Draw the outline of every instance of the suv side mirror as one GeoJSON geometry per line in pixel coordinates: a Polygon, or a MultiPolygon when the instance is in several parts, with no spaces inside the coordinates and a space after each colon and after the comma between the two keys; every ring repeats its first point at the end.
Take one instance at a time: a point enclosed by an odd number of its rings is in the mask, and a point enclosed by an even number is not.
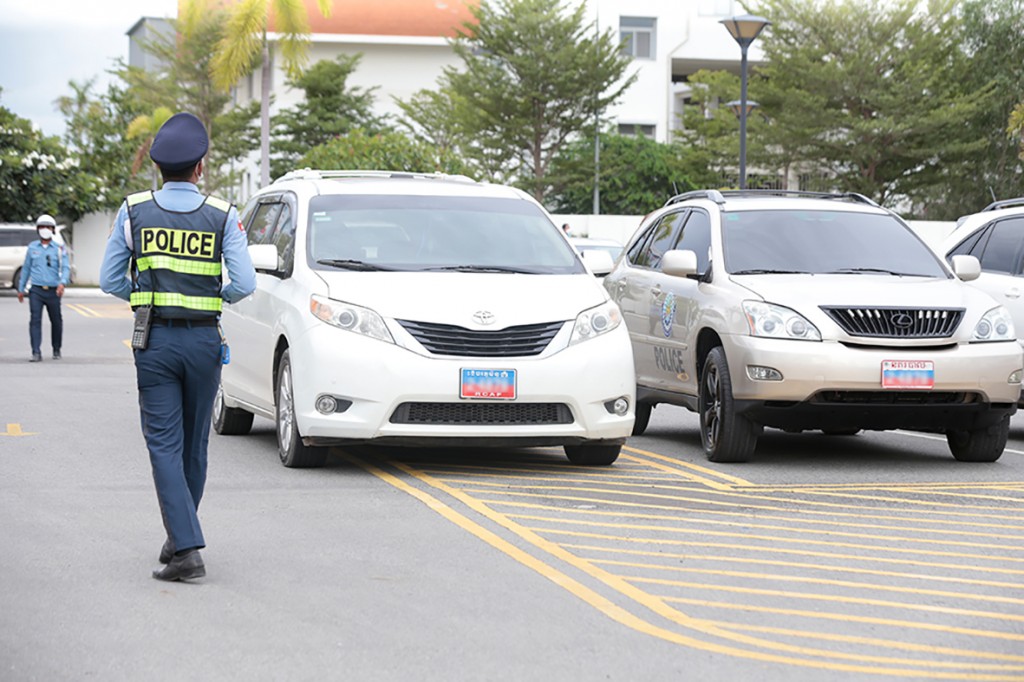
{"type": "Polygon", "coordinates": [[[580,255],[587,269],[595,276],[603,276],[608,274],[614,269],[614,262],[610,254],[605,251],[597,249],[588,249],[580,251],[580,255]]]}
{"type": "Polygon", "coordinates": [[[697,256],[695,252],[691,250],[668,250],[661,259],[661,270],[666,274],[674,276],[687,277],[698,274],[697,264],[697,256]]]}
{"type": "Polygon", "coordinates": [[[951,259],[951,264],[954,274],[961,280],[966,282],[975,280],[981,275],[981,268],[980,263],[977,257],[970,255],[954,255],[951,259]]]}
{"type": "Polygon", "coordinates": [[[248,246],[248,251],[254,267],[258,271],[267,271],[274,272],[278,270],[278,255],[277,246],[270,244],[256,244],[248,246]]]}

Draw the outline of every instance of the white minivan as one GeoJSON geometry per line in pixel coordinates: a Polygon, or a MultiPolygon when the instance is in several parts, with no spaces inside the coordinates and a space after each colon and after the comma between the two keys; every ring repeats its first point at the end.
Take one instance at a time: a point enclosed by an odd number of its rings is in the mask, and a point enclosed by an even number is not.
{"type": "Polygon", "coordinates": [[[320,466],[329,446],[352,444],[495,446],[562,446],[573,464],[607,465],[614,461],[633,426],[635,381],[631,345],[618,308],[591,273],[612,268],[603,252],[585,263],[539,204],[523,191],[455,176],[390,172],[306,170],[292,172],[257,193],[241,212],[259,279],[254,295],[225,308],[222,319],[231,354],[214,407],[213,426],[221,434],[247,434],[255,414],[275,420],[281,461],[288,467],[320,466]]]}

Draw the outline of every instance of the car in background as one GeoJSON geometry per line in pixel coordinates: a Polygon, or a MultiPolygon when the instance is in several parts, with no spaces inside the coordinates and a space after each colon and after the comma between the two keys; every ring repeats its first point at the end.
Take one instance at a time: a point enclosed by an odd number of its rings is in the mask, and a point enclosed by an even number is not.
{"type": "Polygon", "coordinates": [[[985,293],[961,281],[978,277],[979,263],[972,255],[956,255],[949,267],[898,216],[860,195],[751,190],[725,191],[706,190],[679,194],[644,220],[604,285],[620,308],[631,338],[637,374],[636,435],[644,432],[653,406],[665,402],[698,411],[702,446],[710,461],[739,462],[750,457],[765,426],[791,431],[822,430],[827,434],[850,435],[862,430],[906,429],[944,434],[955,459],[987,463],[999,459],[1007,440],[1010,416],[1017,410],[1024,360],[1009,311],[985,293]]]}
{"type": "Polygon", "coordinates": [[[224,435],[248,433],[255,414],[275,421],[280,459],[286,467],[321,466],[329,446],[360,444],[475,447],[562,446],[572,464],[605,465],[614,462],[633,426],[634,371],[629,339],[618,310],[542,207],[523,191],[455,176],[391,172],[302,170],[291,172],[256,193],[241,212],[259,282],[253,295],[224,308],[222,322],[231,350],[231,361],[224,369],[213,412],[213,429],[224,435]]]}
{"type": "Polygon", "coordinates": [[[959,218],[955,229],[941,243],[940,252],[949,263],[956,255],[972,255],[980,261],[981,274],[969,284],[984,291],[1009,310],[1022,345],[1024,345],[1024,266],[1024,197],[992,202],[980,212],[959,218]]]}
{"type": "MultiPolygon", "coordinates": [[[[17,288],[29,244],[38,239],[38,234],[35,226],[30,224],[0,224],[0,287],[7,288],[17,288]]],[[[69,259],[70,274],[71,282],[75,281],[76,271],[73,252],[63,236],[63,226],[57,226],[53,241],[62,246],[69,259]]]]}
{"type": "MultiPolygon", "coordinates": [[[[581,237],[569,237],[569,241],[580,254],[586,258],[591,256],[595,252],[601,252],[608,255],[613,265],[623,251],[623,245],[613,240],[581,237]]],[[[612,268],[608,267],[599,267],[592,270],[597,277],[603,277],[612,268]]]]}

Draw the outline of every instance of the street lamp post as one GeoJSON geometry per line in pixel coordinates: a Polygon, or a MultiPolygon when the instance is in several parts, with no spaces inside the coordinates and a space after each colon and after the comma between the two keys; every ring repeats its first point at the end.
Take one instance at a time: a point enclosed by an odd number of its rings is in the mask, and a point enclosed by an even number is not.
{"type": "Polygon", "coordinates": [[[724,19],[719,22],[724,25],[741,48],[741,98],[739,103],[740,129],[740,158],[739,185],[740,189],[746,189],[746,125],[750,107],[747,106],[747,69],[748,49],[764,28],[771,23],[763,17],[747,14],[724,19]]]}

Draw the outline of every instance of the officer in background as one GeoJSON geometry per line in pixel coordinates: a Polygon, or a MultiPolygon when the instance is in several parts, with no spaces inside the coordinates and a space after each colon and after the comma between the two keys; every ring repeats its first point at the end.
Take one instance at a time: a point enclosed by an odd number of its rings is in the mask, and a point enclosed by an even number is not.
{"type": "Polygon", "coordinates": [[[42,311],[45,306],[50,322],[53,359],[61,359],[63,323],[60,302],[66,285],[70,280],[70,269],[69,258],[63,246],[53,242],[56,226],[54,218],[44,213],[37,219],[36,224],[39,240],[29,243],[17,288],[18,301],[23,303],[27,285],[31,282],[32,286],[29,291],[30,313],[30,322],[29,326],[32,355],[30,362],[42,362],[41,346],[42,340],[42,311]]]}
{"type": "Polygon", "coordinates": [[[170,581],[198,578],[206,574],[199,550],[206,545],[197,514],[206,481],[208,440],[212,408],[227,350],[218,323],[223,302],[233,303],[254,292],[256,275],[247,249],[247,239],[235,207],[225,201],[201,194],[196,185],[203,172],[203,159],[208,148],[208,135],[200,120],[190,113],[177,113],[160,128],[151,145],[150,157],[161,170],[163,189],[130,194],[120,208],[108,240],[101,271],[101,290],[129,301],[137,314],[148,312],[153,317],[145,348],[134,351],[143,434],[149,451],[156,491],[167,537],[158,559],[167,566],[153,573],[154,578],[170,581]],[[222,261],[226,264],[230,283],[222,284],[222,261]]]}

